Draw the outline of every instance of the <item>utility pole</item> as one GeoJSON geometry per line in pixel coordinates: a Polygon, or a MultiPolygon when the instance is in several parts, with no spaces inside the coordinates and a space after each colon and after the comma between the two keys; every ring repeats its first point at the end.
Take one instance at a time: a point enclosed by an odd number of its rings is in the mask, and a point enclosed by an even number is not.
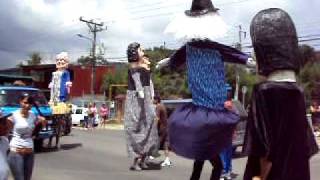
{"type": "MultiPolygon", "coordinates": [[[[234,100],[238,100],[239,92],[240,77],[239,76],[239,66],[237,65],[235,65],[236,75],[236,87],[235,91],[234,100]]],[[[246,35],[246,32],[244,31],[242,31],[242,26],[240,25],[238,26],[239,30],[239,43],[237,47],[236,48],[241,51],[242,51],[242,36],[243,34],[245,39],[246,35]]]]}
{"type": "MultiPolygon", "coordinates": [[[[92,47],[92,54],[91,69],[92,67],[91,76],[91,97],[93,101],[94,99],[95,94],[96,76],[96,40],[97,32],[100,32],[104,30],[102,27],[103,26],[103,22],[99,23],[95,22],[92,20],[86,20],[81,17],[80,16],[79,20],[86,23],[89,28],[91,33],[93,34],[92,47]]],[[[107,30],[107,27],[106,28],[107,30]]]]}

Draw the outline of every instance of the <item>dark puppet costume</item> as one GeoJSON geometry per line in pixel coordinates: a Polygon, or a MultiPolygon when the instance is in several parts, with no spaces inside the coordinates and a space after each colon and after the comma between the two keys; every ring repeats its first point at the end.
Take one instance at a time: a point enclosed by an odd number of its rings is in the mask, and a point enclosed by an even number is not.
{"type": "Polygon", "coordinates": [[[169,132],[170,146],[175,153],[184,157],[199,160],[210,160],[214,155],[219,153],[227,144],[230,144],[233,131],[239,119],[238,115],[224,108],[224,103],[226,100],[227,90],[225,85],[224,62],[233,62],[245,64],[248,56],[241,52],[231,47],[227,46],[208,40],[195,40],[187,43],[172,55],[169,62],[169,67],[176,70],[182,68],[186,63],[188,78],[188,85],[191,92],[193,101],[190,103],[177,108],[171,115],[168,120],[169,124],[169,132]]]}
{"type": "Polygon", "coordinates": [[[177,154],[187,158],[194,159],[193,169],[190,180],[199,180],[205,160],[209,160],[213,167],[210,179],[215,180],[219,179],[222,171],[222,163],[219,154],[225,147],[231,143],[233,131],[239,119],[239,115],[223,106],[227,98],[227,93],[224,70],[224,62],[230,62],[242,64],[246,63],[248,56],[234,48],[215,42],[216,39],[226,36],[227,26],[218,13],[219,9],[214,7],[211,0],[193,0],[191,9],[186,11],[184,15],[177,16],[174,20],[170,22],[165,31],[174,35],[179,40],[187,42],[168,59],[163,60],[158,63],[158,67],[167,63],[172,70],[176,70],[185,68],[187,72],[188,87],[192,95],[192,102],[176,108],[170,116],[168,120],[170,148],[177,154]]]}
{"type": "Polygon", "coordinates": [[[256,15],[252,21],[250,31],[257,60],[259,74],[265,76],[268,80],[255,85],[253,91],[248,122],[245,146],[244,149],[249,155],[244,177],[244,180],[251,180],[256,176],[261,177],[267,180],[310,180],[309,158],[317,152],[318,148],[312,133],[306,117],[306,110],[305,97],[301,88],[297,85],[294,72],[298,72],[300,66],[298,52],[298,44],[296,32],[293,22],[287,13],[280,9],[273,8],[261,11],[256,15]],[[260,164],[262,159],[266,159],[271,165],[266,176],[262,172],[264,167],[260,164]]]}
{"type": "Polygon", "coordinates": [[[305,98],[302,89],[298,87],[296,83],[286,82],[265,82],[256,85],[253,90],[251,109],[248,124],[247,148],[249,151],[249,156],[244,179],[251,180],[253,176],[259,175],[260,171],[260,165],[259,158],[266,156],[268,160],[272,162],[272,168],[267,180],[306,180],[310,179],[309,170],[309,158],[317,151],[316,144],[306,118],[306,110],[305,98]]]}

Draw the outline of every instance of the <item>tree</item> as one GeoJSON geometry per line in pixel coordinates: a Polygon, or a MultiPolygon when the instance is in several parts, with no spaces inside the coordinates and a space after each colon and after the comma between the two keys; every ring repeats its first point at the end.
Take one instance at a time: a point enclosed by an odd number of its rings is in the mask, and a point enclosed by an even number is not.
{"type": "Polygon", "coordinates": [[[77,63],[80,65],[86,66],[91,65],[92,62],[90,56],[80,56],[82,57],[78,58],[77,63]]]}
{"type": "Polygon", "coordinates": [[[162,46],[160,47],[155,47],[151,49],[146,49],[145,53],[149,56],[151,63],[152,61],[151,68],[153,73],[152,74],[152,78],[154,83],[156,94],[158,94],[163,98],[169,99],[176,98],[189,98],[192,96],[191,95],[188,89],[186,81],[186,72],[184,71],[173,72],[168,70],[169,69],[165,68],[161,70],[156,70],[155,68],[155,64],[159,61],[165,58],[170,56],[174,51],[175,50],[167,49],[166,48],[162,46]]]}
{"type": "Polygon", "coordinates": [[[41,64],[42,59],[40,53],[38,52],[34,52],[30,54],[29,57],[31,59],[27,60],[27,65],[37,65],[41,64]]]}
{"type": "MultiPolygon", "coordinates": [[[[112,84],[121,85],[127,84],[128,76],[128,66],[124,66],[122,67],[117,69],[114,74],[111,74],[109,73],[104,76],[102,84],[102,88],[108,90],[109,92],[109,89],[112,84]]],[[[127,88],[128,87],[118,87],[112,90],[112,95],[120,94],[124,94],[126,92],[127,88]]]]}
{"type": "Polygon", "coordinates": [[[308,62],[301,70],[298,77],[299,83],[303,86],[305,94],[307,99],[307,103],[309,104],[311,99],[319,99],[320,97],[320,62],[308,62]]]}
{"type": "MultiPolygon", "coordinates": [[[[255,73],[248,69],[243,67],[239,68],[238,68],[240,80],[239,85],[240,88],[244,86],[248,87],[247,88],[247,91],[245,95],[245,103],[246,105],[250,102],[251,98],[252,90],[254,85],[257,81],[257,77],[255,73]]],[[[235,64],[225,64],[225,74],[226,80],[231,86],[234,91],[235,89],[236,82],[236,78],[235,76],[236,72],[235,64]]],[[[242,102],[242,93],[240,90],[239,94],[239,98],[242,102]]]]}
{"type": "MultiPolygon", "coordinates": [[[[107,65],[108,63],[107,59],[104,58],[105,49],[106,49],[103,43],[101,45],[97,45],[96,50],[95,64],[98,65],[107,65]]],[[[91,51],[89,56],[81,56],[77,61],[79,65],[82,65],[87,66],[92,65],[93,57],[92,58],[92,53],[91,51]]]]}
{"type": "MultiPolygon", "coordinates": [[[[92,57],[90,56],[80,56],[82,57],[78,58],[77,62],[79,65],[88,66],[92,65],[92,57]]],[[[96,55],[96,65],[107,65],[108,63],[108,62],[102,55],[98,55],[97,57],[96,55]]]]}
{"type": "Polygon", "coordinates": [[[302,66],[306,65],[309,62],[313,63],[317,61],[314,48],[308,45],[302,45],[300,46],[299,47],[300,54],[301,56],[301,60],[302,66]]]}
{"type": "Polygon", "coordinates": [[[307,45],[300,45],[299,48],[301,56],[302,62],[302,66],[298,76],[298,81],[299,83],[304,89],[308,105],[312,99],[320,99],[320,60],[316,58],[316,54],[315,49],[307,45]]]}

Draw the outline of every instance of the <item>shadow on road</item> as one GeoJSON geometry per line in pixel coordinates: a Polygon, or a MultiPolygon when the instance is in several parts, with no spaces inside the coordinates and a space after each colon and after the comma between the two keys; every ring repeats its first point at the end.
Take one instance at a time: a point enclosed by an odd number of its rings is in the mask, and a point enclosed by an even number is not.
{"type": "Polygon", "coordinates": [[[60,150],[69,150],[74,149],[78,147],[82,147],[82,143],[76,143],[72,144],[61,144],[60,148],[54,147],[45,147],[40,149],[42,150],[37,150],[36,152],[37,154],[44,153],[56,152],[60,150]]]}
{"type": "Polygon", "coordinates": [[[148,167],[147,169],[143,169],[146,170],[161,170],[161,162],[158,162],[150,161],[146,163],[148,167]]]}
{"type": "Polygon", "coordinates": [[[74,143],[72,144],[61,144],[61,145],[60,149],[63,150],[70,150],[75,148],[82,147],[82,143],[74,143]]]}
{"type": "Polygon", "coordinates": [[[46,148],[41,148],[40,150],[34,151],[38,154],[43,153],[47,153],[54,152],[58,151],[58,148],[54,147],[49,147],[51,148],[48,147],[44,147],[46,148]]]}

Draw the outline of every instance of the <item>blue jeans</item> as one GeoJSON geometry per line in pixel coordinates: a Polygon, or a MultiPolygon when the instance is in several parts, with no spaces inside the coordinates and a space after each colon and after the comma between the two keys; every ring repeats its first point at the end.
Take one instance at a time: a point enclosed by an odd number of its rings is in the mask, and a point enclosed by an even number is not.
{"type": "Polygon", "coordinates": [[[34,153],[29,154],[25,155],[21,155],[15,152],[10,152],[8,156],[8,160],[11,171],[14,178],[14,180],[31,180],[32,173],[34,164],[34,153]]]}
{"type": "Polygon", "coordinates": [[[0,152],[0,180],[6,180],[8,179],[9,171],[8,165],[7,163],[7,159],[6,155],[0,152]]]}
{"type": "Polygon", "coordinates": [[[223,172],[221,173],[227,173],[232,171],[232,150],[233,152],[232,144],[231,144],[225,148],[220,154],[220,157],[222,161],[223,165],[223,172]]]}
{"type": "Polygon", "coordinates": [[[7,152],[9,145],[9,143],[6,137],[1,137],[0,135],[0,180],[7,180],[8,178],[9,173],[9,169],[7,161],[7,152]]]}

